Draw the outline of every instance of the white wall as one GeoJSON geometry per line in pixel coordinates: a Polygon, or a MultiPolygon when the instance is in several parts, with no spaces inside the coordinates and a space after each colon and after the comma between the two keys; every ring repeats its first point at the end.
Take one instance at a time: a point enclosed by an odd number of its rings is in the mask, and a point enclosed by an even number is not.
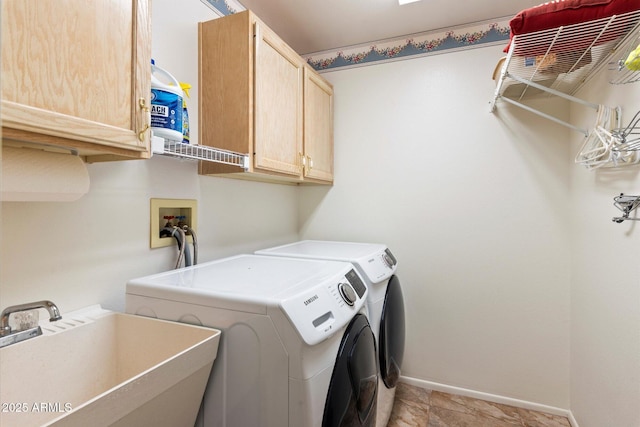
{"type": "MultiPolygon", "coordinates": [[[[571,407],[580,427],[594,427],[609,426],[632,427],[640,426],[640,305],[640,224],[630,221],[618,225],[610,220],[614,216],[620,216],[621,212],[612,205],[614,196],[621,194],[640,195],[640,167],[634,166],[623,169],[590,171],[574,165],[571,169],[571,208],[572,262],[571,299],[572,304],[571,329],[571,407]]],[[[625,127],[640,108],[640,83],[618,86],[608,85],[607,74],[603,73],[578,95],[590,101],[623,107],[623,122],[625,127]]],[[[592,112],[577,108],[572,110],[572,121],[591,127],[595,121],[592,112]]],[[[582,142],[580,135],[572,135],[572,149],[577,152],[582,142]]]]}
{"type": "MultiPolygon", "coordinates": [[[[149,249],[149,199],[153,197],[198,199],[200,260],[207,260],[295,240],[297,235],[298,212],[296,187],[197,176],[197,163],[156,156],[147,161],[129,161],[88,165],[91,182],[90,193],[74,203],[2,203],[2,228],[0,284],[0,299],[2,308],[14,304],[49,298],[58,304],[63,313],[89,305],[99,303],[109,309],[124,310],[125,284],[128,279],[174,268],[176,248],[149,249]]],[[[193,139],[197,139],[197,22],[218,17],[211,10],[196,0],[181,3],[178,11],[175,1],[167,0],[153,0],[153,56],[159,65],[173,73],[178,79],[193,84],[189,106],[193,139]]]]}
{"type": "MultiPolygon", "coordinates": [[[[318,188],[301,189],[301,233],[304,238],[327,238],[387,243],[399,260],[399,275],[403,283],[407,318],[407,346],[403,372],[405,376],[568,409],[569,335],[569,206],[568,133],[564,128],[508,106],[492,116],[488,103],[493,94],[492,70],[502,54],[500,46],[479,49],[323,74],[335,87],[335,185],[332,189],[318,188]]],[[[562,116],[568,114],[566,103],[551,105],[562,116]]]]}

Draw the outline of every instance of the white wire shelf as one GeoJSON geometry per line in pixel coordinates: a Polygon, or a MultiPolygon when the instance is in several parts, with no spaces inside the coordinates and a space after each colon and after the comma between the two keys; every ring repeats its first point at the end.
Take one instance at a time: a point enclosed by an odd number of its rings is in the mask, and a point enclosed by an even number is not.
{"type": "Polygon", "coordinates": [[[206,161],[224,164],[238,167],[248,171],[249,164],[249,155],[200,145],[185,144],[154,136],[152,139],[152,153],[167,156],[185,159],[206,161]]]}
{"type": "Polygon", "coordinates": [[[490,110],[495,111],[497,101],[502,100],[585,134],[589,134],[588,129],[582,129],[521,103],[529,98],[557,96],[598,110],[598,104],[587,102],[573,96],[595,73],[603,68],[628,40],[630,35],[637,34],[640,11],[634,11],[628,13],[562,27],[514,36],[508,53],[502,65],[500,75],[496,77],[497,84],[490,110]]]}

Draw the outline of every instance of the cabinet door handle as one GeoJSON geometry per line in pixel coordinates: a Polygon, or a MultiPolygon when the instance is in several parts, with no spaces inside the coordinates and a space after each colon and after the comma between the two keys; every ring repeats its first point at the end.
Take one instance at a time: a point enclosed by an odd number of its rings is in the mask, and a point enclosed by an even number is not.
{"type": "Polygon", "coordinates": [[[141,142],[144,141],[144,135],[146,131],[150,128],[150,110],[146,103],[146,99],[144,98],[139,98],[139,108],[144,112],[149,114],[146,114],[147,118],[147,123],[138,133],[138,138],[141,142]]]}
{"type": "Polygon", "coordinates": [[[313,161],[311,156],[307,155],[306,157],[307,159],[306,163],[308,166],[308,171],[311,171],[313,167],[313,161]]]}
{"type": "Polygon", "coordinates": [[[146,104],[146,99],[144,98],[140,98],[139,101],[139,105],[140,109],[146,112],[148,112],[150,111],[148,106],[146,104]]]}
{"type": "Polygon", "coordinates": [[[144,135],[146,131],[150,128],[150,124],[148,123],[147,123],[142,130],[140,130],[138,134],[138,138],[140,141],[144,141],[144,135]]]}

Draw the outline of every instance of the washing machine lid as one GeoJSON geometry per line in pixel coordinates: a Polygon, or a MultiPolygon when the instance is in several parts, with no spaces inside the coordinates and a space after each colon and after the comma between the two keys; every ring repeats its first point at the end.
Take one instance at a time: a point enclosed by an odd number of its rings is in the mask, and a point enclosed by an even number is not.
{"type": "Polygon", "coordinates": [[[347,325],[356,313],[362,308],[368,292],[363,280],[350,263],[333,261],[280,258],[255,255],[241,255],[131,280],[126,285],[127,294],[238,311],[242,311],[266,315],[269,309],[282,310],[307,344],[314,345],[330,336],[343,326],[347,325]],[[354,292],[347,292],[350,305],[344,297],[344,287],[354,292]]]}
{"type": "Polygon", "coordinates": [[[258,251],[255,254],[288,257],[294,257],[306,259],[318,259],[344,261],[353,263],[370,283],[378,283],[388,279],[393,275],[397,267],[397,261],[387,246],[383,244],[313,240],[306,240],[258,251]]]}

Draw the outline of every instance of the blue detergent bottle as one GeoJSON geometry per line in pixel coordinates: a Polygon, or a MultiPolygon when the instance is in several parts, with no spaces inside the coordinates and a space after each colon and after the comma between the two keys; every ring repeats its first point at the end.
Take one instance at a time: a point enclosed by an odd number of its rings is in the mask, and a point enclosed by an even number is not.
{"type": "Polygon", "coordinates": [[[174,142],[182,142],[183,138],[183,107],[182,90],[177,80],[169,73],[163,69],[155,65],[155,61],[151,60],[151,128],[155,136],[161,137],[174,142]]]}

